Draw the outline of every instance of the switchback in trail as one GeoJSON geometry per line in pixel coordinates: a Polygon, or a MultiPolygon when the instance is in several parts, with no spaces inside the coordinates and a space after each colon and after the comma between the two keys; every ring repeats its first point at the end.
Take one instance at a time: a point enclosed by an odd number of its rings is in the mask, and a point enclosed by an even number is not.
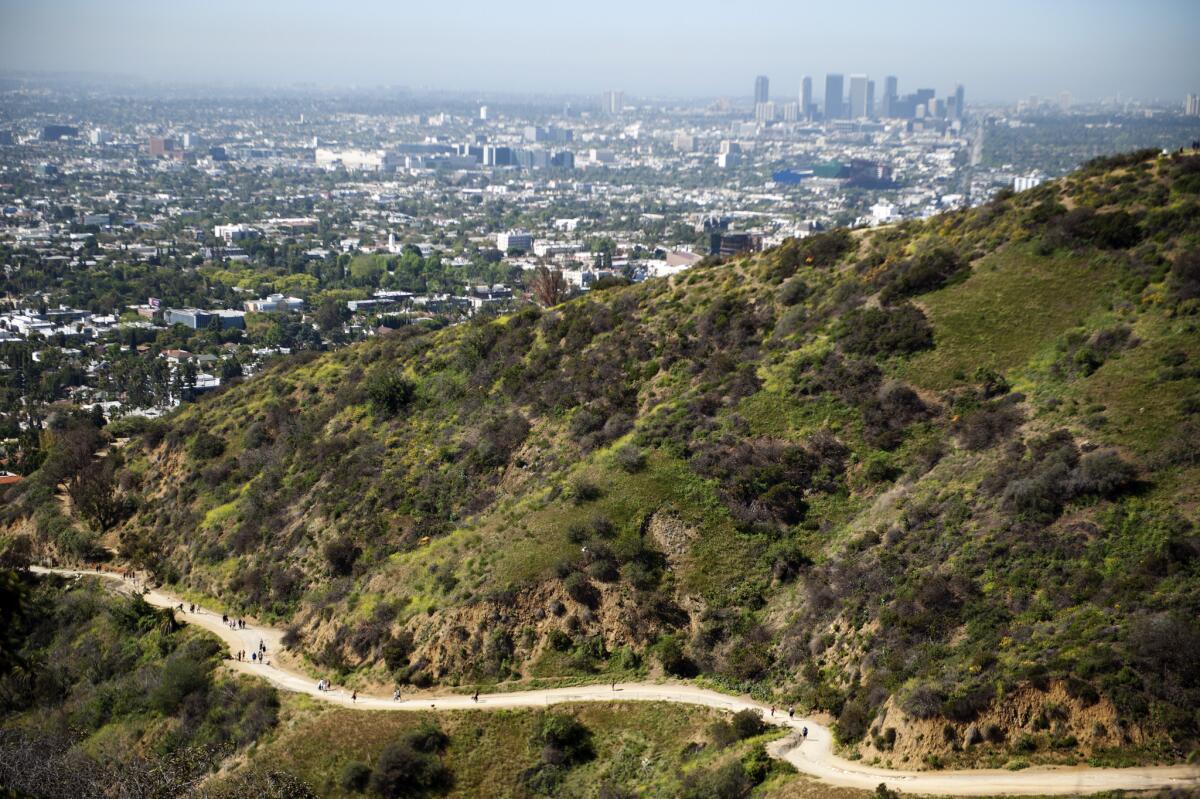
{"type": "MultiPolygon", "coordinates": [[[[1061,767],[1020,770],[906,771],[879,768],[841,758],[833,753],[831,729],[800,715],[792,719],[778,709],[773,717],[769,708],[748,698],[732,696],[678,682],[650,683],[620,683],[480,695],[477,701],[468,695],[413,695],[400,700],[358,693],[355,700],[347,689],[317,690],[317,680],[274,661],[283,644],[281,629],[247,624],[246,629],[231,629],[218,614],[198,608],[183,619],[213,633],[229,646],[231,651],[257,652],[261,641],[267,648],[266,662],[229,660],[231,669],[264,679],[281,689],[307,694],[320,700],[349,707],[386,711],[473,710],[544,707],[551,704],[577,702],[652,701],[692,704],[735,712],[749,708],[761,713],[766,722],[790,729],[792,733],[768,746],[768,753],[793,765],[799,772],[836,786],[873,789],[883,782],[906,793],[967,796],[1006,795],[1086,794],[1103,791],[1178,788],[1200,789],[1200,768],[1185,765],[1123,768],[1061,767]],[[807,739],[799,733],[807,726],[807,739]]],[[[119,589],[133,594],[136,586],[118,573],[73,569],[33,567],[34,573],[100,577],[114,581],[119,589]]],[[[191,604],[163,590],[150,590],[142,596],[151,605],[166,609],[191,604]]]]}

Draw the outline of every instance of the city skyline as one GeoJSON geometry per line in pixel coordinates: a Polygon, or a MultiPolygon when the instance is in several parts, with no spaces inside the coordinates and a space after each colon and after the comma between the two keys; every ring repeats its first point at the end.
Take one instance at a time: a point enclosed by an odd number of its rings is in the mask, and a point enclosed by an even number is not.
{"type": "Polygon", "coordinates": [[[976,102],[1010,102],[1033,95],[1055,97],[1067,90],[1080,103],[1111,96],[1179,100],[1200,87],[1200,60],[1194,56],[1190,33],[1200,22],[1200,5],[1179,0],[1156,0],[1138,5],[1070,0],[1047,7],[1025,0],[995,8],[924,0],[899,7],[860,1],[831,8],[766,2],[736,7],[719,0],[704,0],[683,15],[674,3],[649,8],[619,0],[602,15],[583,16],[540,0],[516,0],[513,13],[487,19],[485,6],[471,2],[433,9],[397,9],[377,1],[358,0],[338,9],[310,0],[287,4],[277,0],[241,6],[225,0],[161,7],[138,0],[100,4],[83,0],[52,0],[40,3],[0,0],[0,71],[115,73],[152,81],[190,84],[388,86],[486,92],[596,94],[615,85],[641,97],[743,96],[746,75],[770,75],[775,97],[799,95],[801,76],[831,73],[904,76],[909,85],[970,84],[976,102]],[[706,30],[715,14],[726,34],[717,49],[687,45],[706,30]],[[795,33],[852,29],[848,38],[795,33]]]}

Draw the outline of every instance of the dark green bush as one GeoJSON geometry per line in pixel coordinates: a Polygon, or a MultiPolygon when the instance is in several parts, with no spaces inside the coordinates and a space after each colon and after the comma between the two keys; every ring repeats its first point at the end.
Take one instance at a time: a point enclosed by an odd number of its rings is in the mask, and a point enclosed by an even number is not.
{"type": "Polygon", "coordinates": [[[1200,298],[1200,249],[1194,248],[1179,254],[1172,263],[1167,283],[1169,297],[1173,302],[1177,303],[1200,298]]]}
{"type": "Polygon", "coordinates": [[[373,410],[382,417],[394,417],[413,400],[416,388],[415,384],[396,371],[382,366],[375,370],[365,381],[365,393],[373,410]]]}
{"type": "Polygon", "coordinates": [[[674,676],[683,677],[694,677],[698,672],[697,666],[686,654],[681,641],[676,635],[663,636],[655,643],[653,650],[665,672],[674,676]]]}
{"type": "Polygon", "coordinates": [[[564,588],[569,596],[576,601],[588,607],[595,607],[599,601],[599,595],[597,591],[584,574],[576,571],[567,576],[563,582],[564,588]]]}
{"type": "Polygon", "coordinates": [[[415,797],[448,790],[453,783],[452,774],[437,755],[418,751],[406,742],[388,744],[381,753],[369,781],[370,789],[385,799],[401,799],[405,797],[415,797]]]}
{"type": "Polygon", "coordinates": [[[336,576],[344,576],[352,574],[355,563],[361,554],[361,550],[353,540],[347,536],[341,536],[326,543],[323,549],[324,554],[332,573],[336,576]]]}
{"type": "Polygon", "coordinates": [[[626,444],[617,449],[614,454],[615,461],[620,468],[628,473],[636,473],[641,471],[646,466],[646,458],[642,450],[635,445],[631,444],[626,444]]]}
{"type": "Polygon", "coordinates": [[[793,306],[805,300],[810,295],[810,288],[804,280],[798,277],[793,277],[782,284],[777,294],[780,303],[785,306],[793,306]]]}
{"type": "Polygon", "coordinates": [[[599,498],[603,495],[603,491],[597,483],[586,477],[580,477],[572,482],[572,496],[577,504],[582,504],[593,501],[599,498]]]}
{"type": "Polygon", "coordinates": [[[835,330],[835,337],[845,351],[860,355],[875,357],[887,357],[895,355],[906,355],[932,348],[934,344],[932,329],[922,311],[910,303],[904,303],[890,308],[867,308],[853,310],[845,315],[835,330]]]}
{"type": "Polygon", "coordinates": [[[835,737],[840,744],[846,745],[860,741],[867,731],[871,715],[863,700],[851,699],[844,704],[835,726],[835,737]]]}
{"type": "Polygon", "coordinates": [[[344,766],[340,773],[339,780],[339,786],[345,790],[355,792],[363,792],[369,784],[372,774],[372,769],[366,764],[359,761],[351,761],[344,766]]]}
{"type": "Polygon", "coordinates": [[[901,299],[918,295],[940,288],[965,268],[965,264],[958,254],[948,247],[939,246],[897,265],[885,276],[880,298],[884,304],[891,304],[901,299]]]}
{"type": "Polygon", "coordinates": [[[747,708],[735,713],[730,722],[732,728],[738,740],[742,740],[756,736],[766,731],[766,725],[758,711],[747,708]]]}
{"type": "Polygon", "coordinates": [[[218,457],[225,452],[225,442],[220,438],[207,431],[200,431],[191,443],[190,450],[192,457],[198,460],[207,460],[218,457]]]}

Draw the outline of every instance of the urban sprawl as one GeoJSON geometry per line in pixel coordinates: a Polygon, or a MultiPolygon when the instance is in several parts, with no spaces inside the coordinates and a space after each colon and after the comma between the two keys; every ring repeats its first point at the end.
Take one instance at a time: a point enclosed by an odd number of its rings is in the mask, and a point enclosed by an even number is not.
{"type": "Polygon", "coordinates": [[[444,325],[519,305],[550,286],[557,296],[659,277],[839,225],[889,225],[987,201],[1001,189],[1025,190],[1098,154],[1138,146],[1177,146],[1195,131],[1200,102],[1152,103],[1119,98],[1075,104],[1069,94],[1006,105],[971,105],[962,84],[941,95],[930,87],[903,92],[897,77],[828,74],[820,85],[807,76],[787,99],[772,95],[765,75],[753,81],[753,99],[627,100],[623,92],[543,101],[386,91],[354,94],[287,91],[274,96],[120,95],[89,87],[7,80],[0,103],[0,253],[4,284],[0,343],[5,439],[31,434],[54,403],[67,400],[109,420],[132,414],[153,416],[296,351],[323,349],[415,325],[444,325]]]}

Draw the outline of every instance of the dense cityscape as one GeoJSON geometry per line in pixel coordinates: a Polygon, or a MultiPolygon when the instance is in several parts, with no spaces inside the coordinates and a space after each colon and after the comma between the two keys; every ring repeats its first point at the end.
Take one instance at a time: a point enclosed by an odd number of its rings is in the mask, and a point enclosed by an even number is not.
{"type": "Polygon", "coordinates": [[[1200,65],[1196,0],[918,0],[611,2],[599,7],[542,0],[438,3],[330,0],[0,0],[0,799],[905,799],[909,797],[1200,797],[1200,65]]]}
{"type": "Polygon", "coordinates": [[[878,226],[979,204],[1003,189],[1025,190],[1097,154],[1134,146],[1178,147],[1196,133],[1195,98],[1179,108],[1114,98],[1092,106],[1032,97],[1012,107],[972,106],[961,83],[944,96],[927,87],[902,95],[898,78],[828,74],[819,98],[808,75],[796,100],[773,99],[767,75],[755,78],[752,106],[736,99],[689,102],[626,98],[623,92],[549,102],[487,101],[395,91],[356,95],[153,99],[12,78],[5,87],[0,135],[0,242],[7,310],[0,317],[9,387],[4,408],[10,437],[26,426],[34,404],[69,398],[114,417],[134,411],[151,414],[243,375],[279,353],[332,346],[413,323],[443,324],[518,303],[530,293],[537,270],[561,273],[564,291],[675,274],[700,261],[759,249],[840,225],[878,226]]]}

